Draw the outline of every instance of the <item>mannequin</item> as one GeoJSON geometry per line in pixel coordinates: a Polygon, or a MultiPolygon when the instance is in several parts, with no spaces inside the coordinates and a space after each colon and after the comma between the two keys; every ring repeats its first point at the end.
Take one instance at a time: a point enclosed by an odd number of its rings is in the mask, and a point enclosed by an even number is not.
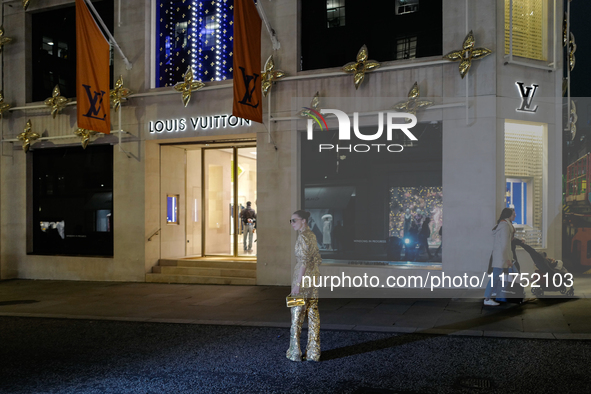
{"type": "Polygon", "coordinates": [[[331,243],[332,219],[332,215],[328,214],[323,216],[323,247],[328,250],[332,249],[331,247],[331,243]]]}

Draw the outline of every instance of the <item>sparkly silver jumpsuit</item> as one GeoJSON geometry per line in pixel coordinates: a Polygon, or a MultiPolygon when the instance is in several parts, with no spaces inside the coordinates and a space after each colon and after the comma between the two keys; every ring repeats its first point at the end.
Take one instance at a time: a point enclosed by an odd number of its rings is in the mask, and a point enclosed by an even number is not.
{"type": "Polygon", "coordinates": [[[299,236],[296,242],[295,253],[297,261],[292,278],[292,285],[300,285],[300,293],[306,300],[305,305],[293,307],[291,309],[291,322],[290,345],[286,355],[289,360],[296,361],[302,361],[302,356],[300,346],[300,336],[303,322],[307,314],[308,317],[308,340],[305,358],[312,361],[319,361],[320,357],[320,322],[318,308],[318,289],[314,287],[314,277],[319,284],[319,266],[321,263],[321,259],[315,234],[307,227],[299,236]],[[313,280],[310,285],[307,280],[303,284],[300,275],[302,271],[302,267],[306,267],[303,276],[308,276],[313,280]]]}

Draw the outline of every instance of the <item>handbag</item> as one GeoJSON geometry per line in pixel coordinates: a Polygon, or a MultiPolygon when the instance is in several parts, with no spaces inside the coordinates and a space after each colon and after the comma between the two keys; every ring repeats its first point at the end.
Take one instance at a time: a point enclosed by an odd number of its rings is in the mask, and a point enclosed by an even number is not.
{"type": "Polygon", "coordinates": [[[289,308],[297,306],[301,306],[305,305],[305,299],[301,296],[294,296],[290,294],[286,298],[286,303],[289,308]]]}

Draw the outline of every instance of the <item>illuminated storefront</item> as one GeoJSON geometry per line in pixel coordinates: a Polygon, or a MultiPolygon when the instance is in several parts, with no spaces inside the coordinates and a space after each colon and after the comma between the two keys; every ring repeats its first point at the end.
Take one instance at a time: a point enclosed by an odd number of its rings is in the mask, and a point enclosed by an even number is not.
{"type": "MultiPolygon", "coordinates": [[[[431,271],[478,272],[486,268],[491,247],[490,232],[502,208],[510,204],[518,211],[517,231],[532,245],[558,257],[561,253],[562,8],[550,1],[513,0],[514,10],[508,13],[508,2],[420,1],[384,1],[382,13],[359,2],[272,1],[261,4],[281,46],[276,51],[263,26],[262,45],[263,61],[273,53],[276,67],[288,75],[273,85],[269,96],[262,101],[264,125],[232,116],[233,1],[158,1],[133,4],[109,2],[114,37],[133,66],[129,71],[117,53],[113,54],[113,76],[121,75],[132,94],[112,116],[112,136],[93,137],[89,147],[110,150],[96,157],[113,161],[101,171],[111,173],[108,192],[89,184],[88,194],[79,194],[82,187],[59,179],[63,175],[57,169],[51,181],[34,182],[39,157],[53,150],[62,161],[66,151],[79,147],[73,106],[67,106],[54,120],[41,102],[57,82],[32,80],[25,69],[29,55],[26,17],[72,5],[72,1],[56,0],[50,6],[31,3],[28,10],[5,8],[4,29],[15,41],[4,47],[4,97],[16,107],[3,118],[1,278],[15,278],[288,285],[290,281],[295,235],[287,223],[292,212],[303,207],[311,212],[326,275],[337,272],[343,266],[387,274],[400,269],[424,275],[431,271]],[[314,139],[307,139],[307,119],[299,114],[319,91],[319,110],[330,108],[360,113],[360,134],[372,135],[379,126],[378,113],[397,113],[396,106],[407,102],[415,81],[421,99],[431,103],[417,108],[416,141],[397,131],[390,139],[338,141],[336,117],[326,116],[328,131],[314,123],[314,139]],[[71,186],[81,200],[58,204],[76,204],[89,219],[79,227],[58,215],[45,216],[32,194],[36,186],[45,204],[71,186]],[[472,30],[476,48],[489,48],[493,54],[474,60],[463,78],[456,63],[443,59],[443,55],[459,50],[472,30]],[[341,71],[365,43],[370,58],[380,62],[356,89],[353,75],[341,71]],[[193,92],[187,107],[172,86],[181,81],[189,66],[205,87],[193,92]],[[34,129],[46,139],[32,143],[30,153],[25,155],[17,138],[30,117],[34,129]],[[239,216],[249,201],[257,217],[250,248],[248,228],[239,216]],[[428,250],[409,235],[414,222],[420,230],[428,216],[428,250]],[[199,281],[194,278],[233,276],[220,270],[235,270],[235,281],[199,281]],[[39,236],[52,238],[45,252],[39,250],[39,236]],[[376,34],[362,28],[373,14],[376,34]],[[62,248],[61,241],[80,246],[62,248]],[[85,250],[83,239],[94,241],[85,250]],[[191,257],[192,264],[177,265],[191,257]],[[251,266],[230,266],[234,261],[251,266]],[[360,31],[372,36],[368,42],[360,31]]],[[[61,61],[70,59],[63,44],[39,31],[40,47],[61,61]]]]}

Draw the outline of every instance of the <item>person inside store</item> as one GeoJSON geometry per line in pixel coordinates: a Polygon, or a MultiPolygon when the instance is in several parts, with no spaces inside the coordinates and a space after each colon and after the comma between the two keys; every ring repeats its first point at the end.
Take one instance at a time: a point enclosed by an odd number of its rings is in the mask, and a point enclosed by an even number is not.
{"type": "Polygon", "coordinates": [[[331,235],[332,231],[332,215],[328,214],[327,214],[322,217],[323,223],[323,249],[328,250],[332,250],[332,239],[331,235]]]}
{"type": "Polygon", "coordinates": [[[493,276],[490,278],[485,291],[484,305],[491,306],[497,306],[501,304],[490,298],[496,297],[500,290],[501,281],[500,276],[503,272],[503,269],[511,267],[513,264],[512,260],[513,256],[511,248],[513,238],[515,231],[512,222],[515,218],[516,214],[513,208],[504,208],[501,213],[496,225],[493,229],[493,242],[492,259],[491,263],[493,276]]]}
{"type": "Polygon", "coordinates": [[[442,249],[442,225],[439,229],[438,233],[440,238],[440,244],[438,248],[435,253],[435,257],[437,258],[442,249]]]}
{"type": "Polygon", "coordinates": [[[322,262],[316,237],[308,226],[310,213],[301,209],[292,214],[290,221],[292,228],[299,233],[295,247],[296,264],[293,273],[292,279],[291,296],[301,296],[304,300],[304,304],[291,307],[291,318],[290,345],[285,357],[293,361],[320,361],[320,323],[318,307],[318,288],[313,285],[319,282],[319,266],[322,262]],[[306,353],[302,356],[300,345],[300,337],[303,323],[306,315],[308,319],[308,339],[306,353]],[[301,281],[304,276],[311,278],[311,283],[301,281]]]}
{"type": "Polygon", "coordinates": [[[405,259],[408,261],[416,261],[418,256],[417,246],[419,239],[419,229],[417,223],[413,220],[410,227],[408,236],[405,235],[404,241],[405,249],[405,259]]]}
{"type": "Polygon", "coordinates": [[[410,212],[410,209],[406,209],[405,216],[404,214],[403,231],[403,237],[407,236],[410,229],[413,218],[410,212]]]}
{"type": "Polygon", "coordinates": [[[255,227],[256,217],[256,213],[254,209],[252,209],[250,200],[246,202],[247,207],[240,212],[240,217],[244,226],[243,233],[243,247],[245,252],[252,252],[253,236],[255,227]],[[248,239],[248,245],[247,242],[247,237],[248,239]]]}
{"type": "Polygon", "coordinates": [[[430,255],[428,240],[431,234],[430,227],[429,225],[431,220],[430,217],[426,217],[423,222],[422,225],[421,229],[419,233],[419,237],[420,249],[425,249],[429,260],[433,259],[431,253],[430,255]]]}

